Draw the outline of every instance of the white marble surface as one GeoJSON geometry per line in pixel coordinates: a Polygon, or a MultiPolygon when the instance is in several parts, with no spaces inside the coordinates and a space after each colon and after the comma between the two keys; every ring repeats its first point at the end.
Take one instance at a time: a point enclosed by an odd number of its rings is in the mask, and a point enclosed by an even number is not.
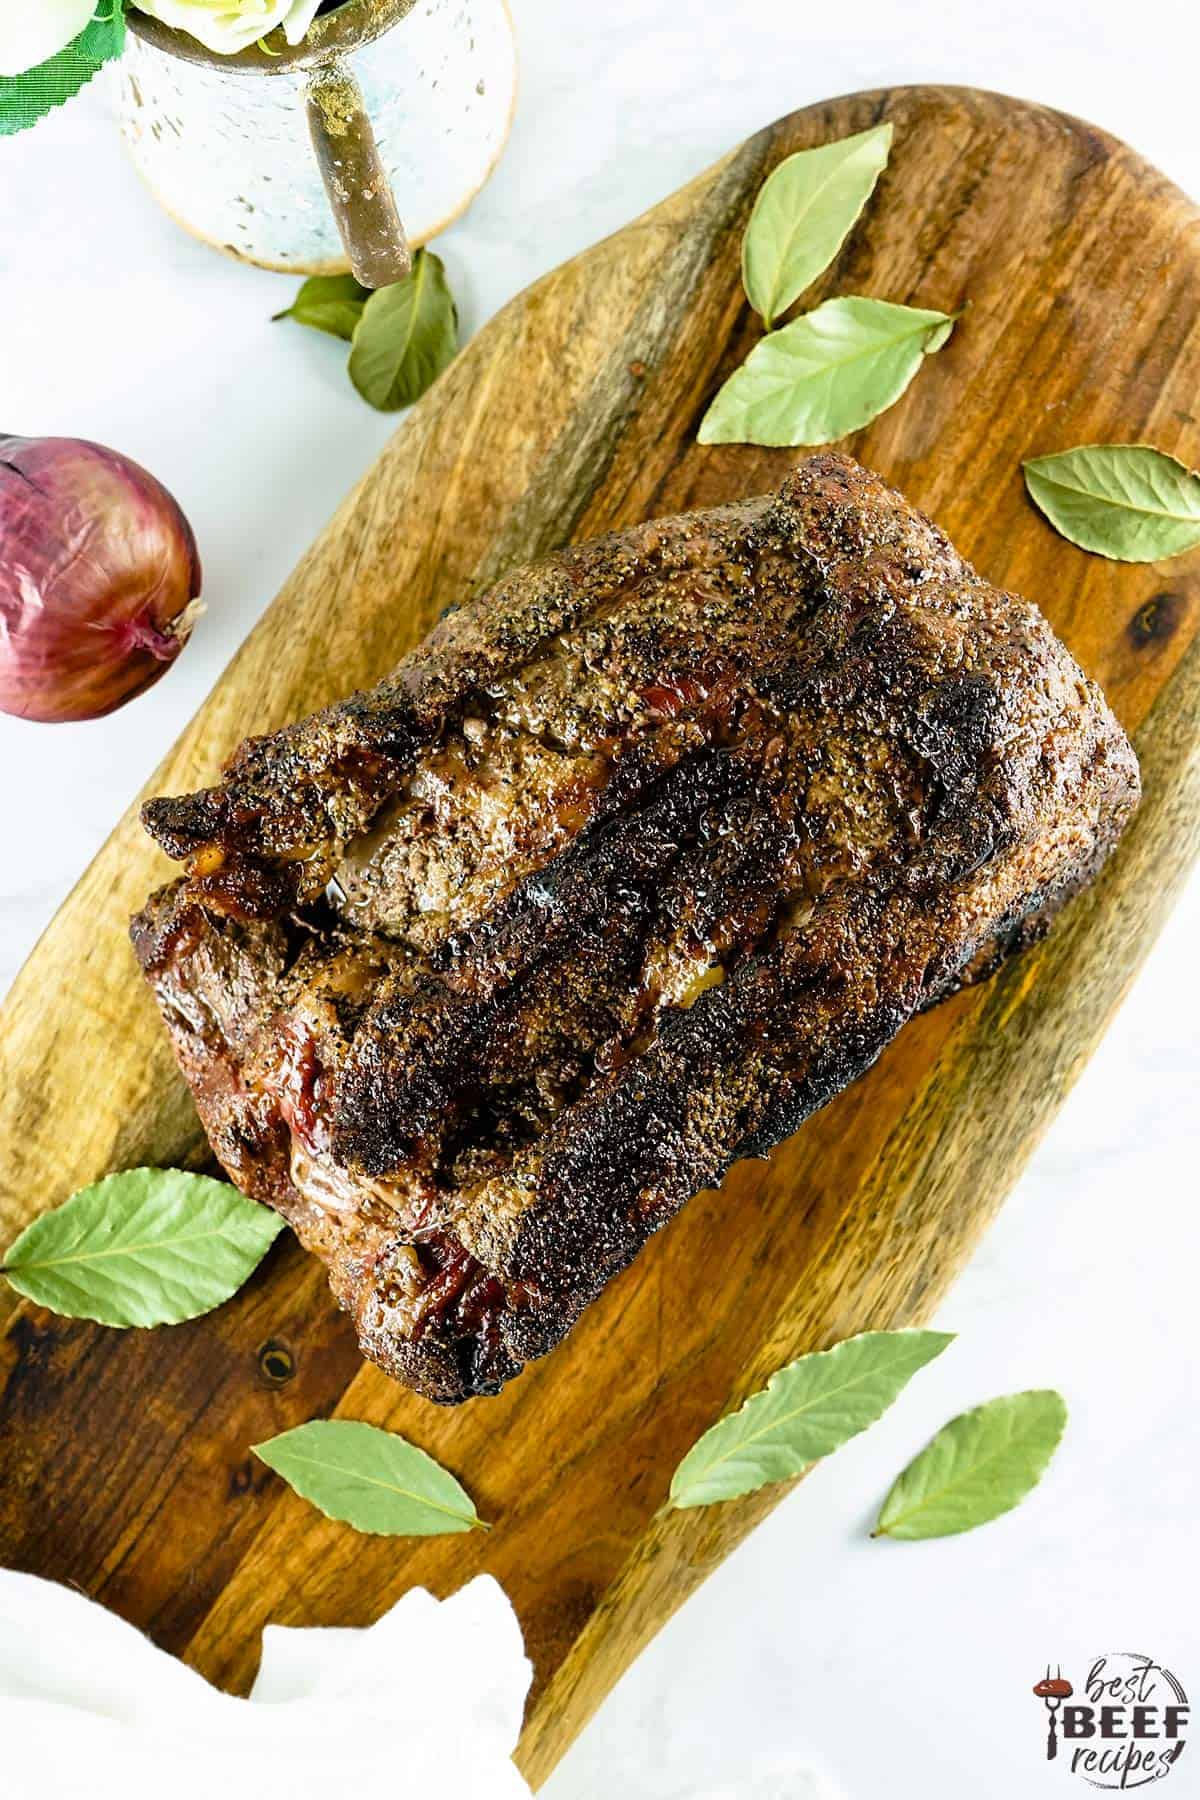
{"type": "MultiPolygon", "coordinates": [[[[550,1784],[554,1800],[664,1799],[749,1772],[757,1760],[813,1753],[855,1800],[890,1794],[940,1800],[1063,1791],[1071,1777],[1041,1761],[1041,1724],[1027,1689],[1049,1657],[1073,1668],[1100,1650],[1142,1648],[1200,1688],[1194,1524],[1200,1502],[1191,1369],[1198,1256],[1200,888],[1194,881],[1117,1021],[942,1316],[962,1337],[884,1422],[809,1480],[702,1589],[638,1663],[550,1784]],[[865,1525],[896,1469],[953,1411],[996,1393],[1052,1382],[1069,1397],[1073,1422],[1050,1479],[1027,1507],[980,1533],[923,1547],[870,1544],[865,1525]]],[[[350,392],[335,344],[268,321],[290,284],[226,262],[183,237],[147,200],[119,149],[99,90],[24,138],[0,143],[0,425],[17,432],[92,435],[137,456],[170,483],[191,515],[206,557],[208,615],[187,654],[154,692],[104,723],[47,729],[0,718],[0,983],[6,983],[121,808],[210,686],[304,546],[392,429],[350,392]]],[[[757,125],[807,100],[885,81],[952,79],[1025,94],[1091,117],[1123,136],[1200,195],[1194,84],[1200,31],[1193,0],[1139,9],[1098,2],[1060,10],[1025,0],[949,0],[923,11],[874,0],[846,7],[680,0],[512,0],[522,48],[523,95],[511,151],[488,191],[441,245],[471,330],[531,278],[649,205],[757,125]]],[[[1195,1792],[1197,1749],[1174,1776],[1177,1793],[1195,1792]]]]}

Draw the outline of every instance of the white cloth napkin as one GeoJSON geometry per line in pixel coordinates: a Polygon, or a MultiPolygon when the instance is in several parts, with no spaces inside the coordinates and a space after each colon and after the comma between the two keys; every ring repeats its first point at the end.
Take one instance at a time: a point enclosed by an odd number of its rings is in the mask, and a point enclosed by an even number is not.
{"type": "Polygon", "coordinates": [[[266,1628],[259,1674],[249,1701],[224,1695],[133,1628],[73,1590],[33,1577],[0,1570],[0,1792],[79,1800],[223,1800],[223,1795],[252,1794],[255,1800],[344,1800],[368,1794],[403,1800],[528,1800],[529,1790],[512,1762],[531,1676],[518,1622],[503,1589],[491,1577],[478,1577],[444,1603],[414,1589],[373,1626],[362,1630],[266,1628]]]}

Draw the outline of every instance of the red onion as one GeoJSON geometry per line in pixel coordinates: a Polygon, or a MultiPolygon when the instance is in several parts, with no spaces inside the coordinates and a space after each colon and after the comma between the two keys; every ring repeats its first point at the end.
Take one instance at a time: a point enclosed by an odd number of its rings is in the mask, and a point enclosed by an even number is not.
{"type": "Polygon", "coordinates": [[[90,719],[109,713],[156,682],[187,642],[199,608],[200,564],[192,530],[175,500],[146,470],[118,453],[90,442],[61,438],[27,439],[0,436],[0,711],[43,722],[90,719]]]}

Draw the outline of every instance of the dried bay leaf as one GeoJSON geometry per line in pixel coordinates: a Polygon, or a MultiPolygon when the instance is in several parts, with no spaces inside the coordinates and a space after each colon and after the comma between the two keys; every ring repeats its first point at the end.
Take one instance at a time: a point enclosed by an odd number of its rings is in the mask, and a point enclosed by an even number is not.
{"type": "Polygon", "coordinates": [[[1170,558],[1200,545],[1200,477],[1175,458],[1150,446],[1114,444],[1085,446],[1025,461],[1023,466],[1028,493],[1056,530],[1077,546],[1117,561],[1149,562],[1170,558]]]}
{"type": "Polygon", "coordinates": [[[429,1455],[396,1434],[365,1423],[343,1420],[308,1422],[254,1447],[254,1453],[301,1495],[330,1517],[368,1534],[421,1536],[463,1532],[484,1528],[469,1497],[456,1479],[429,1455]]]}
{"type": "Polygon", "coordinates": [[[1015,1507],[1039,1483],[1064,1432],[1068,1412],[1061,1395],[1051,1390],[1034,1390],[994,1399],[951,1420],[897,1478],[885,1501],[873,1535],[914,1541],[960,1533],[992,1520],[1015,1507]]]}
{"type": "Polygon", "coordinates": [[[757,196],[743,242],[743,278],[747,296],[768,329],[835,258],[867,202],[888,159],[893,133],[891,123],[786,158],[771,174],[757,196]]]}
{"type": "Polygon", "coordinates": [[[290,307],[274,316],[274,322],[289,318],[300,324],[351,342],[371,292],[349,274],[311,277],[303,283],[290,307]]]}
{"type": "Polygon", "coordinates": [[[228,1183],[174,1169],[139,1168],[107,1177],[31,1223],[9,1248],[2,1271],[22,1295],[62,1315],[122,1328],[142,1328],[181,1323],[205,1314],[231,1297],[252,1273],[284,1225],[274,1212],[249,1200],[228,1183]]]}
{"type": "Polygon", "coordinates": [[[670,1505],[682,1509],[730,1499],[794,1477],[868,1427],[887,1410],[915,1373],[953,1342],[951,1334],[923,1330],[865,1333],[827,1350],[802,1357],[774,1375],[765,1388],[702,1436],[680,1464],[671,1482],[670,1505]]]}
{"type": "Polygon", "coordinates": [[[830,300],[761,341],[718,392],[701,423],[699,441],[706,444],[733,442],[772,446],[816,445],[834,441],[864,426],[894,403],[907,388],[925,357],[943,347],[954,327],[953,316],[859,296],[830,300]]]}
{"type": "Polygon", "coordinates": [[[440,257],[424,249],[416,251],[411,274],[404,280],[377,291],[367,301],[354,334],[349,362],[349,374],[360,394],[379,411],[393,411],[416,402],[454,357],[457,350],[457,312],[440,257]]]}

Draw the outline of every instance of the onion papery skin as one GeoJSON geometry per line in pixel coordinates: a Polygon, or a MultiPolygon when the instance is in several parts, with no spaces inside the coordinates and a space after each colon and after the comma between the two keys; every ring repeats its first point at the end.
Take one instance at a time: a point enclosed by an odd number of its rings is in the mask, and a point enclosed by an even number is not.
{"type": "Polygon", "coordinates": [[[31,439],[0,435],[0,711],[38,722],[77,721],[105,716],[156,682],[184,648],[199,610],[201,567],[194,535],[182,510],[164,486],[133,460],[93,442],[62,438],[31,439]]]}

